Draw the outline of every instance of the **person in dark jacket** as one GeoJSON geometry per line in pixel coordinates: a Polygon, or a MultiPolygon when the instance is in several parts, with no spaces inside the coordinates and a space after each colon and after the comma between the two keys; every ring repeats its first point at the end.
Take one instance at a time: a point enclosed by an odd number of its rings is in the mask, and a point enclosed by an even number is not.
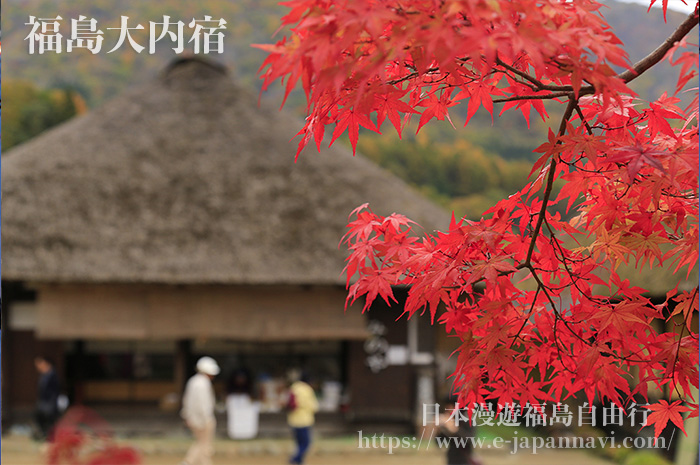
{"type": "Polygon", "coordinates": [[[473,457],[473,445],[470,439],[476,437],[476,432],[474,427],[468,420],[468,415],[466,411],[456,410],[457,406],[456,398],[451,396],[444,401],[445,411],[440,417],[439,435],[446,438],[451,438],[446,453],[447,465],[482,465],[479,461],[473,457]]]}
{"type": "Polygon", "coordinates": [[[51,440],[52,429],[60,415],[58,401],[60,393],[60,387],[59,380],[52,361],[46,357],[42,356],[37,356],[34,361],[36,368],[39,374],[38,387],[38,395],[35,412],[35,418],[39,431],[39,435],[37,439],[46,440],[51,440]]]}

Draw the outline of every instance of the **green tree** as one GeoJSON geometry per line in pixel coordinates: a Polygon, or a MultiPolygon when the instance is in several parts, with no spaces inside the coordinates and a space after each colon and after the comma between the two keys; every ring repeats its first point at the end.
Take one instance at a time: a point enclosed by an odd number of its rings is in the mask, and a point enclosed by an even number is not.
{"type": "Polygon", "coordinates": [[[69,119],[78,113],[78,109],[83,106],[82,100],[78,94],[68,89],[40,89],[28,82],[13,80],[3,82],[3,123],[2,146],[3,151],[21,143],[60,123],[69,119]]]}

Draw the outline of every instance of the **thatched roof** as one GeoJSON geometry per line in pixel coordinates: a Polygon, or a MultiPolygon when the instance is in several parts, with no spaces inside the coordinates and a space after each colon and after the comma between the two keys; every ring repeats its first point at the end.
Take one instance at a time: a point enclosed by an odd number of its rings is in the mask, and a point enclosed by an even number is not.
{"type": "Polygon", "coordinates": [[[350,211],[366,201],[378,213],[402,212],[429,230],[446,227],[449,217],[447,213],[371,162],[337,145],[319,154],[307,150],[294,164],[295,142],[288,142],[300,126],[299,122],[274,108],[258,107],[257,97],[237,86],[222,67],[199,59],[181,59],[169,67],[161,78],[125,94],[101,108],[74,119],[9,152],[2,156],[2,273],[4,279],[43,282],[120,282],[259,284],[340,284],[345,252],[337,247],[350,211]]]}

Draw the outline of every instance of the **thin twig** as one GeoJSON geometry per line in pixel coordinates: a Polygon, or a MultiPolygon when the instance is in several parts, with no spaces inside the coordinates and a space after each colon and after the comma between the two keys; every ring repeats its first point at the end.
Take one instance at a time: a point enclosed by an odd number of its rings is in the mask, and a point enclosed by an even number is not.
{"type": "Polygon", "coordinates": [[[537,95],[526,95],[509,97],[501,99],[494,99],[492,103],[503,103],[512,101],[523,100],[543,100],[552,99],[560,97],[568,96],[571,92],[554,92],[549,94],[537,95]]]}

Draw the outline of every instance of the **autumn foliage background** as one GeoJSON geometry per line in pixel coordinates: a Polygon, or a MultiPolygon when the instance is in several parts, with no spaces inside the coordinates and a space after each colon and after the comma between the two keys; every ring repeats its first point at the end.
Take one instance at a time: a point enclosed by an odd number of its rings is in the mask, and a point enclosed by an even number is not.
{"type": "MultiPolygon", "coordinates": [[[[596,399],[613,402],[625,410],[648,402],[648,421],[657,436],[669,421],[683,428],[682,414],[698,415],[698,333],[694,319],[698,310],[698,287],[669,289],[664,302],[654,305],[647,291],[618,276],[620,264],[671,270],[680,284],[698,264],[698,96],[687,84],[697,75],[697,46],[686,43],[688,33],[698,24],[697,7],[663,44],[649,44],[649,54],[637,63],[630,63],[624,48],[605,20],[603,5],[594,1],[475,0],[347,1],[291,0],[284,3],[291,11],[281,19],[288,34],[274,45],[259,45],[269,54],[261,69],[265,89],[280,79],[287,94],[299,83],[307,95],[307,121],[299,133],[298,155],[309,144],[333,143],[346,131],[354,151],[362,128],[370,131],[393,130],[400,136],[413,121],[419,130],[434,119],[452,121],[450,112],[461,114],[467,125],[477,111],[521,112],[529,127],[533,116],[550,123],[549,136],[534,151],[540,156],[523,188],[498,202],[477,221],[453,218],[448,231],[423,233],[412,221],[397,213],[383,218],[364,205],[353,212],[345,240],[349,253],[346,270],[350,302],[363,297],[367,309],[375,299],[394,300],[392,286],[410,285],[405,314],[428,311],[434,318],[442,305],[438,323],[461,340],[454,386],[467,406],[493,399],[500,404],[543,405],[582,392],[590,406],[596,399]],[[627,84],[664,60],[675,66],[678,83],[651,102],[642,100],[627,84]],[[691,92],[693,102],[682,106],[679,96],[691,92]],[[666,394],[657,400],[649,396],[652,387],[666,394]]],[[[665,22],[666,1],[661,12],[649,12],[665,22]]]]}

